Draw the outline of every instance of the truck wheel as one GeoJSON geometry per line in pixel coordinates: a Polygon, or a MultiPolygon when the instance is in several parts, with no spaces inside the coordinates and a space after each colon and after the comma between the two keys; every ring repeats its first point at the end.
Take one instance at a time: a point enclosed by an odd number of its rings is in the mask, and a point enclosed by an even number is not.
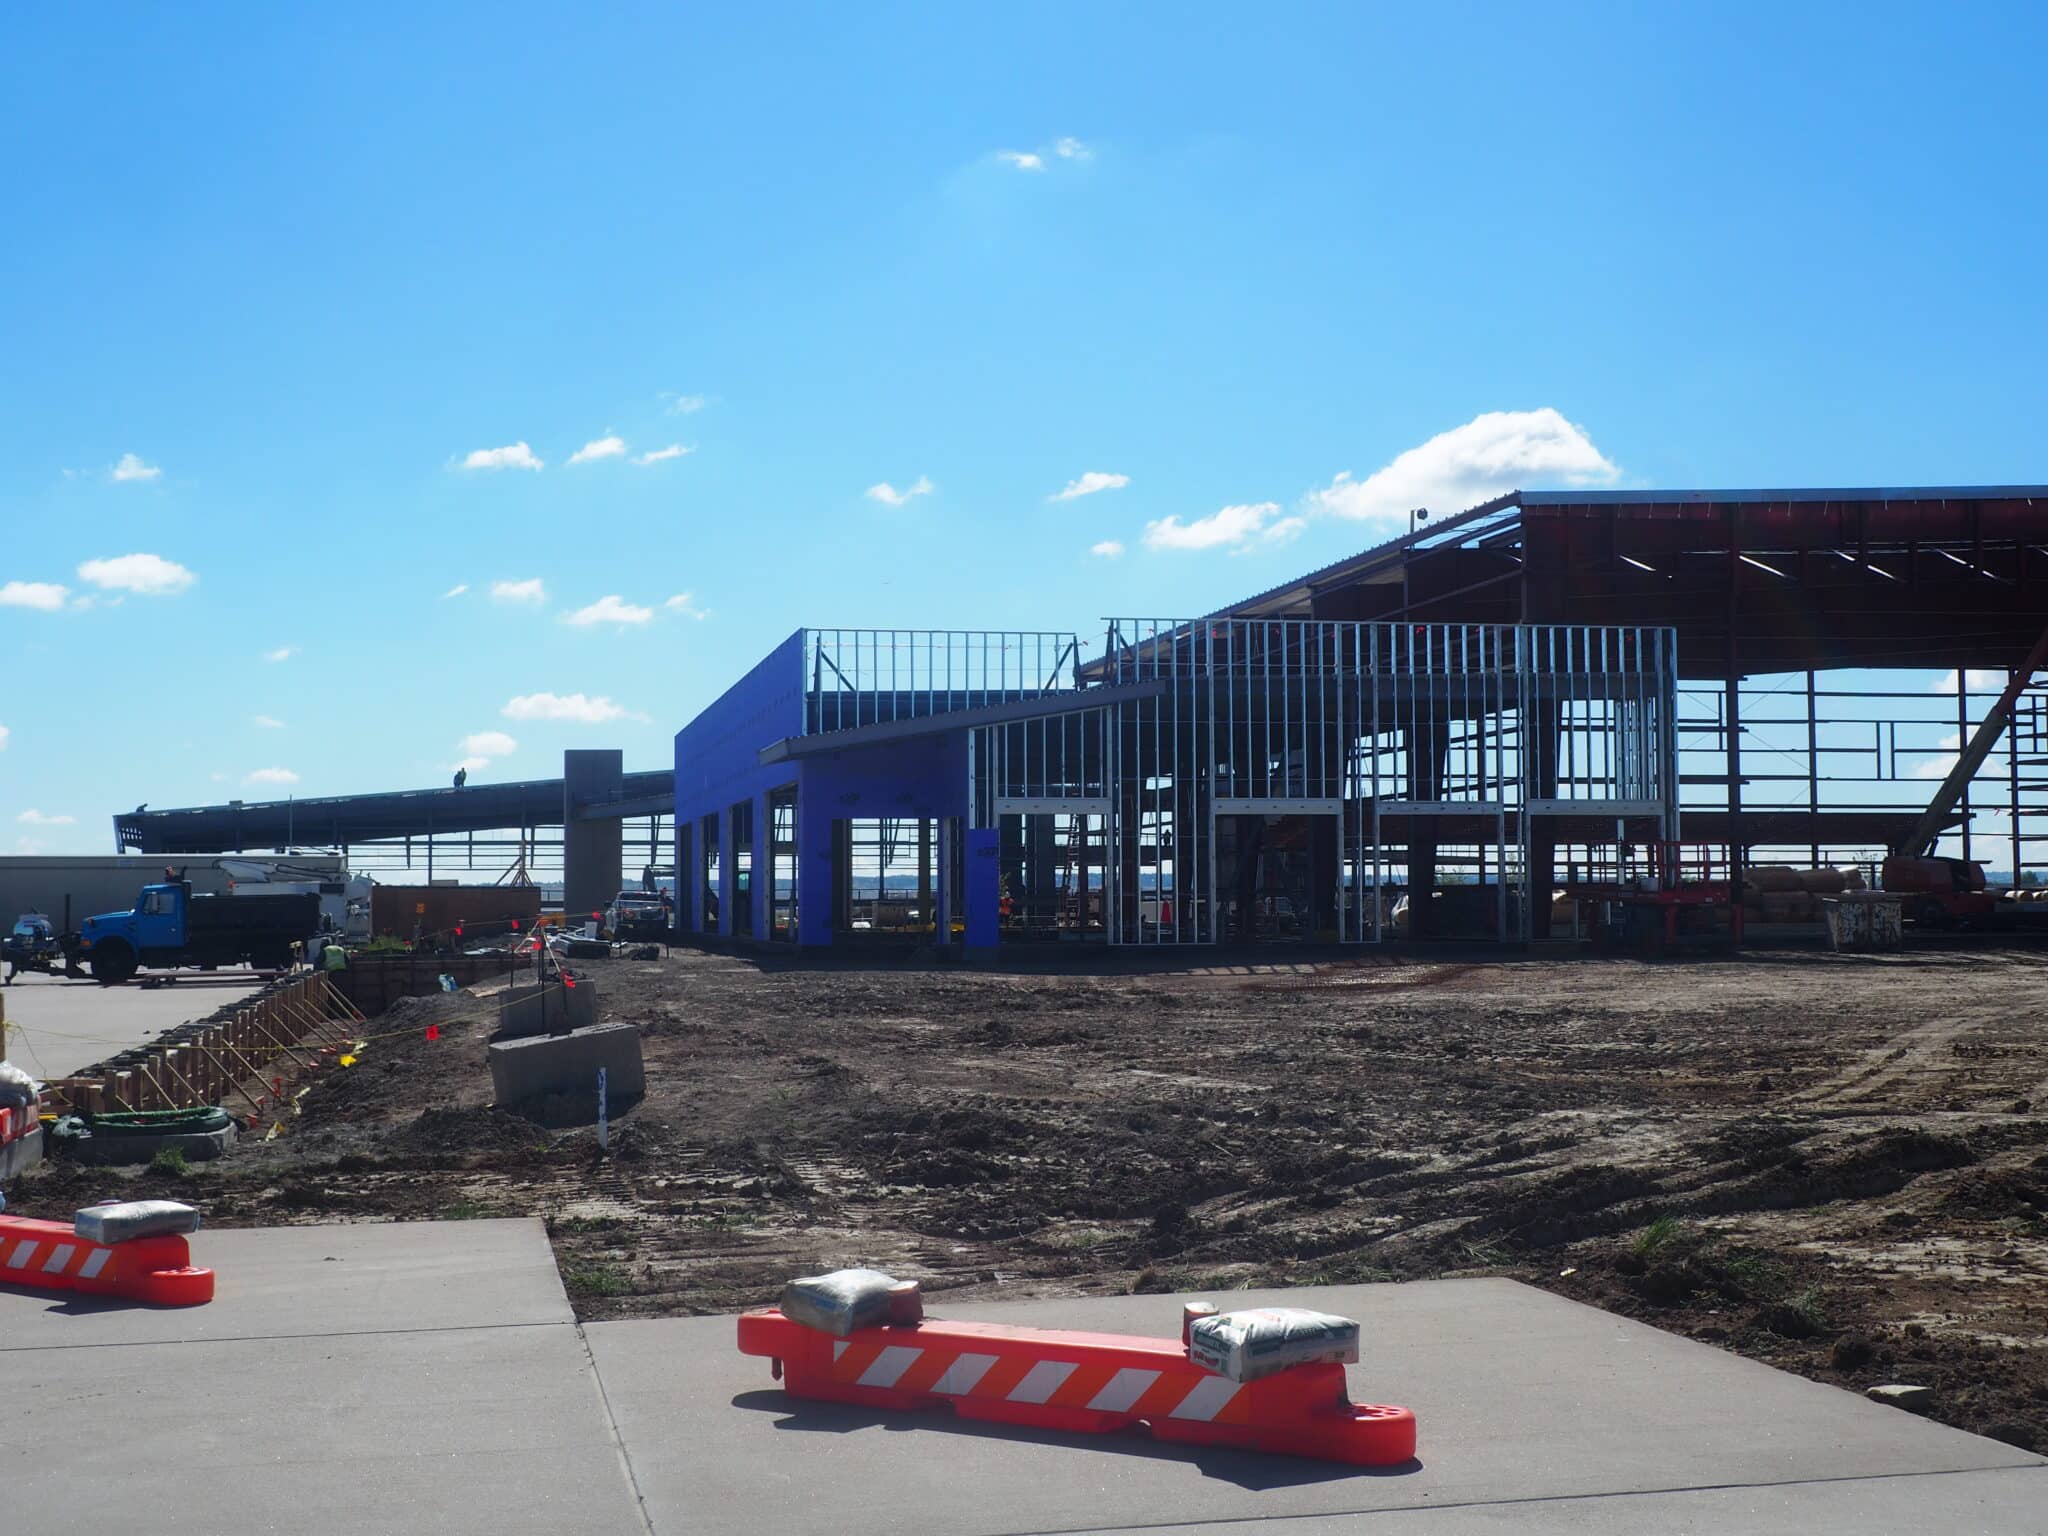
{"type": "Polygon", "coordinates": [[[98,949],[92,956],[90,962],[93,978],[104,985],[118,985],[131,979],[139,968],[133,951],[120,944],[110,944],[98,949]]]}

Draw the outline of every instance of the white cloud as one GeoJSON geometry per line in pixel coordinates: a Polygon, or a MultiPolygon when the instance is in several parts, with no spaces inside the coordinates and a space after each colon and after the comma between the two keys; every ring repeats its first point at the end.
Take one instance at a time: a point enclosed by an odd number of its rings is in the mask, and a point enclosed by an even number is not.
{"type": "Polygon", "coordinates": [[[191,586],[197,579],[193,572],[176,563],[148,553],[138,553],[111,558],[88,560],[77,568],[78,577],[96,586],[153,596],[174,595],[191,586]]]}
{"type": "Polygon", "coordinates": [[[16,819],[19,824],[38,826],[57,826],[74,824],[76,818],[67,814],[48,815],[34,808],[22,810],[16,819]]]}
{"type": "Polygon", "coordinates": [[[660,449],[654,450],[635,456],[631,461],[635,466],[643,467],[676,459],[686,455],[694,450],[679,444],[673,443],[660,449]]]}
{"type": "MultiPolygon", "coordinates": [[[[1195,550],[1226,546],[1242,546],[1265,530],[1267,519],[1274,517],[1280,510],[1275,502],[1226,506],[1207,516],[1183,525],[1176,516],[1147,522],[1144,541],[1150,548],[1195,550]]],[[[1283,519],[1282,523],[1299,520],[1283,519]]]]}
{"type": "Polygon", "coordinates": [[[247,785],[265,785],[288,786],[298,784],[300,775],[290,769],[281,767],[270,767],[252,771],[245,775],[243,781],[247,785]]]}
{"type": "Polygon", "coordinates": [[[131,451],[123,455],[109,471],[110,478],[117,483],[148,482],[159,478],[162,472],[160,467],[148,464],[131,451]]]}
{"type": "Polygon", "coordinates": [[[584,723],[600,723],[623,718],[643,719],[647,718],[628,711],[606,696],[588,697],[580,692],[562,696],[547,691],[511,698],[501,712],[508,718],[518,720],[557,720],[584,723]]]}
{"type": "Polygon", "coordinates": [[[1053,501],[1068,501],[1103,491],[1120,489],[1129,485],[1130,477],[1126,474],[1095,471],[1088,471],[1068,483],[1062,491],[1048,498],[1053,501]]]}
{"type": "Polygon", "coordinates": [[[607,594],[594,603],[564,616],[564,622],[579,626],[591,626],[601,624],[636,625],[647,623],[653,616],[653,609],[628,603],[616,594],[607,594]]]}
{"type": "Polygon", "coordinates": [[[458,583],[442,594],[444,600],[460,596],[466,593],[469,589],[468,583],[458,583]]]}
{"type": "Polygon", "coordinates": [[[927,476],[920,476],[917,481],[907,488],[900,491],[888,482],[878,483],[870,487],[863,493],[866,498],[894,507],[900,507],[912,499],[932,493],[936,489],[933,483],[927,476]]]}
{"type": "Polygon", "coordinates": [[[547,598],[544,582],[540,577],[517,581],[498,581],[492,584],[491,596],[494,601],[509,603],[544,603],[547,598]]]}
{"type": "Polygon", "coordinates": [[[266,714],[258,714],[252,717],[252,723],[261,728],[270,729],[285,729],[285,722],[266,714]]]}
{"type": "Polygon", "coordinates": [[[624,456],[627,451],[627,444],[622,438],[614,434],[610,434],[588,442],[574,453],[567,463],[571,465],[624,456]]]}
{"type": "Polygon", "coordinates": [[[668,412],[675,415],[690,415],[702,410],[707,403],[707,397],[700,395],[684,394],[670,395],[665,393],[660,397],[669,401],[668,412]]]}
{"type": "Polygon", "coordinates": [[[522,440],[514,444],[496,448],[473,450],[462,459],[458,467],[466,471],[496,471],[510,468],[539,472],[544,466],[543,461],[536,457],[526,442],[522,440]]]}
{"type": "MultiPolygon", "coordinates": [[[[1996,695],[2002,692],[2007,682],[2007,675],[2003,670],[1971,668],[1967,670],[1967,689],[1973,695],[1987,694],[1996,695]]],[[[1950,695],[1957,694],[1958,673],[1951,668],[1934,686],[1933,692],[1950,695]]]]}
{"type": "Polygon", "coordinates": [[[1920,779],[1943,780],[1953,769],[1959,760],[1959,754],[1949,753],[1933,759],[1925,760],[1916,765],[1912,771],[1912,777],[1920,779]]]}
{"type": "Polygon", "coordinates": [[[1283,544],[1298,536],[1307,526],[1306,518],[1298,516],[1287,516],[1264,527],[1259,534],[1261,542],[1271,544],[1283,544]]]}
{"type": "Polygon", "coordinates": [[[1083,161],[1093,158],[1093,150],[1080,139],[1070,136],[1062,136],[1054,141],[1049,148],[1045,147],[1033,151],[1001,150],[995,153],[996,160],[1018,171],[1037,173],[1047,169],[1049,155],[1065,161],[1083,161]]]}
{"type": "Polygon", "coordinates": [[[1125,547],[1121,542],[1114,540],[1106,540],[1092,545],[1089,553],[1099,557],[1114,558],[1121,556],[1125,551],[1125,547]]]}
{"type": "Polygon", "coordinates": [[[512,736],[500,731],[484,731],[470,734],[463,739],[461,746],[464,752],[473,756],[493,757],[510,755],[516,751],[518,744],[512,736]]]}
{"type": "Polygon", "coordinates": [[[264,652],[264,661],[272,663],[281,663],[288,660],[297,653],[298,647],[290,645],[285,645],[264,652]]]}
{"type": "Polygon", "coordinates": [[[708,611],[695,603],[692,593],[687,591],[670,596],[663,605],[666,609],[700,621],[709,617],[708,611]]]}
{"type": "Polygon", "coordinates": [[[11,734],[9,728],[3,724],[0,724],[0,751],[7,750],[11,734]]]}
{"type": "Polygon", "coordinates": [[[1402,453],[1362,481],[1346,471],[1305,499],[1310,510],[1405,529],[1410,510],[1425,507],[1438,517],[1455,514],[1512,490],[1530,488],[1548,482],[1572,487],[1613,482],[1620,470],[1597,450],[1585,431],[1550,407],[1531,411],[1488,412],[1402,453]]]}
{"type": "Polygon", "coordinates": [[[470,775],[480,773],[490,766],[491,759],[486,756],[471,755],[452,765],[451,772],[460,772],[470,775]]]}
{"type": "Polygon", "coordinates": [[[69,589],[61,584],[10,580],[0,587],[0,606],[24,607],[47,611],[57,611],[63,608],[69,589]]]}

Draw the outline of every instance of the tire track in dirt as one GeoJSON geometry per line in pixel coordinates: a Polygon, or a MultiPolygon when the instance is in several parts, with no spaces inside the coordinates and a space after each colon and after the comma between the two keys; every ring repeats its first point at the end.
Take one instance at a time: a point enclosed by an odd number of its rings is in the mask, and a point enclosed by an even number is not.
{"type": "Polygon", "coordinates": [[[1985,1015],[1972,1018],[1935,1019],[1909,1029],[1892,1043],[1867,1052],[1857,1065],[1785,1097],[1787,1107],[1822,1109],[1877,1105],[1895,1101],[1914,1079],[1927,1080],[1955,1075],[1958,1069],[1954,1048],[1960,1040],[1992,1025],[2008,1022],[2003,1015],[1985,1015]]]}

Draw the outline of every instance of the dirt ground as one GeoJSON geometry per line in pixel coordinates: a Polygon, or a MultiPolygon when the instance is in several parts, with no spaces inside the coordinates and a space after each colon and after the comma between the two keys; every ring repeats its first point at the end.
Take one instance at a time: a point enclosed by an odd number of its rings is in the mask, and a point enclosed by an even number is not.
{"type": "MultiPolygon", "coordinates": [[[[659,961],[589,961],[607,1017],[640,1025],[651,1090],[614,1119],[608,1156],[588,1125],[552,1130],[489,1105],[487,996],[408,1000],[381,1020],[356,1066],[321,1074],[284,1135],[184,1176],[133,1175],[129,1188],[195,1198],[216,1224],[532,1214],[546,1218],[569,1291],[586,1319],[726,1311],[770,1301],[788,1276],[866,1262],[945,1294],[1031,1296],[1506,1274],[1853,1390],[1888,1381],[1932,1386],[1935,1418],[2037,1449],[2048,1433],[2048,950],[1973,948],[1862,958],[1783,949],[1732,961],[1304,959],[1121,967],[1110,957],[989,972],[894,960],[828,967],[681,951],[659,961]]],[[[56,1168],[16,1186],[15,1209],[57,1215],[109,1192],[99,1172],[56,1168]]]]}

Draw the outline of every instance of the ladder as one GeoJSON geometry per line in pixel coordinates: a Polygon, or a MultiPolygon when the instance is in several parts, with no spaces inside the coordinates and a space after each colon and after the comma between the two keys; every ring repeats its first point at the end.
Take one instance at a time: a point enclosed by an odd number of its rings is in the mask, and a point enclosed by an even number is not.
{"type": "Polygon", "coordinates": [[[1088,837],[1087,816],[1071,812],[1067,817],[1066,835],[1061,846],[1057,883],[1059,898],[1057,925],[1061,929],[1084,930],[1087,922],[1085,882],[1083,878],[1088,837]]]}

